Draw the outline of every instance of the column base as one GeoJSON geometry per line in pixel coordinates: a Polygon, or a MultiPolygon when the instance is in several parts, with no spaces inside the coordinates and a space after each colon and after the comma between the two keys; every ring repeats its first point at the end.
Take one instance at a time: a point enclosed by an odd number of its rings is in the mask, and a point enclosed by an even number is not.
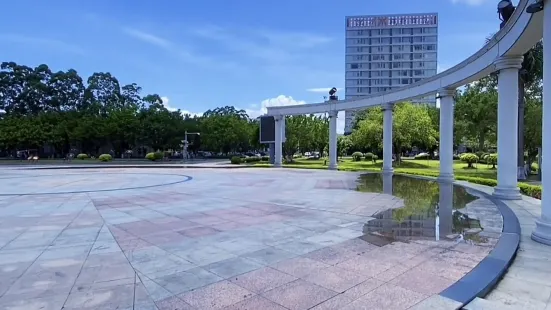
{"type": "Polygon", "coordinates": [[[338,164],[329,164],[328,169],[329,170],[338,170],[338,164]]]}
{"type": "Polygon", "coordinates": [[[390,174],[394,173],[394,169],[392,167],[388,168],[389,167],[383,167],[382,172],[384,174],[390,174]]]}
{"type": "Polygon", "coordinates": [[[437,179],[438,182],[449,183],[453,183],[455,179],[454,178],[454,174],[443,174],[441,173],[437,179]]]}
{"type": "Polygon", "coordinates": [[[547,220],[541,218],[536,220],[536,227],[534,231],[533,231],[531,235],[531,239],[539,243],[540,243],[551,246],[551,222],[547,220]]]}
{"type": "Polygon", "coordinates": [[[506,200],[519,200],[522,198],[520,193],[520,189],[518,187],[510,188],[505,188],[495,187],[493,192],[492,195],[497,198],[499,199],[506,200]]]}
{"type": "Polygon", "coordinates": [[[277,168],[281,168],[282,167],[282,163],[275,163],[274,162],[273,167],[277,168]]]}

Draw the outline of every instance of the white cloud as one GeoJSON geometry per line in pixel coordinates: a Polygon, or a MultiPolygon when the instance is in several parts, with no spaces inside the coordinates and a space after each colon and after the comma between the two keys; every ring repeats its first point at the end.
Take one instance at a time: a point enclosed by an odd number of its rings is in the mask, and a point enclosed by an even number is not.
{"type": "MultiPolygon", "coordinates": [[[[169,111],[173,112],[178,110],[178,108],[173,107],[169,105],[170,100],[168,97],[164,96],[162,96],[161,99],[163,103],[163,104],[169,111]]],[[[186,110],[180,110],[181,114],[183,115],[188,114],[192,116],[200,116],[204,113],[197,113],[186,110]]]]}
{"type": "MultiPolygon", "coordinates": [[[[309,92],[322,93],[328,93],[329,91],[332,87],[328,87],[326,88],[310,88],[305,90],[309,92]]],[[[338,91],[342,90],[344,88],[337,88],[338,91]]]]}
{"type": "MultiPolygon", "coordinates": [[[[292,96],[279,95],[278,97],[263,100],[260,104],[260,107],[257,109],[245,109],[248,115],[252,118],[258,117],[267,113],[267,107],[281,106],[298,105],[306,104],[306,102],[302,100],[295,100],[292,96]]],[[[337,133],[341,134],[344,133],[345,121],[345,112],[341,110],[338,114],[337,125],[337,133]]],[[[257,105],[251,105],[251,107],[257,107],[257,105]]]]}
{"type": "Polygon", "coordinates": [[[0,41],[5,41],[14,43],[19,44],[29,45],[33,45],[41,49],[47,48],[75,54],[84,55],[86,54],[84,50],[78,46],[55,39],[46,38],[40,37],[33,37],[16,34],[0,34],[0,41]]]}
{"type": "Polygon", "coordinates": [[[165,39],[155,35],[135,29],[131,28],[123,28],[122,31],[126,34],[147,43],[158,46],[162,48],[167,49],[171,47],[172,43],[169,41],[165,39]]]}

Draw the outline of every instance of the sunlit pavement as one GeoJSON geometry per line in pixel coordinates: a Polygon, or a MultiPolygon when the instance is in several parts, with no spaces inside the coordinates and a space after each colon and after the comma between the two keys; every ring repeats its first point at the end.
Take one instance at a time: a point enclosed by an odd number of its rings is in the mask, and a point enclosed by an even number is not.
{"type": "Polygon", "coordinates": [[[432,304],[446,304],[437,294],[459,280],[490,252],[492,248],[440,241],[397,242],[379,247],[357,238],[363,235],[363,226],[378,211],[401,206],[402,200],[388,195],[353,191],[358,174],[328,171],[273,169],[150,169],[5,170],[0,170],[0,309],[319,309],[390,309],[425,308],[432,304]]]}

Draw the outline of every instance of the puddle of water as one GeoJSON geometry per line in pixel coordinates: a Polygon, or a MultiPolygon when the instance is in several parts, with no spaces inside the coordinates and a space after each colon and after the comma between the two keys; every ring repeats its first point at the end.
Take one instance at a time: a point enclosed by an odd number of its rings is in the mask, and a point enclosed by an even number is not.
{"type": "Polygon", "coordinates": [[[399,175],[375,174],[364,174],[358,180],[357,190],[362,192],[383,193],[399,198],[399,201],[395,201],[395,206],[379,212],[374,215],[374,219],[365,224],[363,230],[365,235],[361,239],[377,245],[383,245],[396,241],[406,241],[414,239],[457,240],[462,235],[467,242],[480,243],[486,242],[477,234],[483,229],[477,219],[470,218],[464,209],[466,205],[480,198],[471,194],[465,188],[448,183],[442,183],[399,175]]]}

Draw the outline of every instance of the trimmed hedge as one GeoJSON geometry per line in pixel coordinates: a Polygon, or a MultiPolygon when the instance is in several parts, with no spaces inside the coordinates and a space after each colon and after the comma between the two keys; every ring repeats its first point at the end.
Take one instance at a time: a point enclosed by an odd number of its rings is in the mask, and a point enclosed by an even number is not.
{"type": "Polygon", "coordinates": [[[231,164],[240,164],[244,161],[241,160],[243,159],[238,156],[232,156],[230,162],[231,160],[231,164]]]}
{"type": "MultiPolygon", "coordinates": [[[[538,199],[542,199],[541,198],[542,187],[538,185],[532,185],[524,183],[518,183],[518,185],[522,194],[538,199]]],[[[493,187],[497,186],[497,180],[477,177],[461,176],[455,176],[455,180],[466,181],[471,183],[478,184],[493,187]]],[[[436,172],[432,172],[428,171],[424,172],[418,171],[413,171],[405,169],[401,169],[395,173],[424,176],[431,177],[438,177],[440,173],[436,172]]]]}
{"type": "Polygon", "coordinates": [[[112,160],[112,156],[109,154],[101,154],[98,158],[98,160],[104,162],[108,162],[112,160]]]}
{"type": "Polygon", "coordinates": [[[261,158],[259,157],[247,157],[242,159],[242,162],[248,163],[259,162],[261,161],[261,158]]]}
{"type": "Polygon", "coordinates": [[[83,160],[89,158],[87,154],[82,153],[77,155],[77,159],[83,160]]]}
{"type": "Polygon", "coordinates": [[[145,157],[145,159],[152,161],[155,161],[155,154],[152,152],[148,153],[147,153],[145,157]]]}
{"type": "Polygon", "coordinates": [[[354,161],[361,161],[361,160],[364,155],[360,152],[354,152],[352,155],[353,162],[354,161]]]}

